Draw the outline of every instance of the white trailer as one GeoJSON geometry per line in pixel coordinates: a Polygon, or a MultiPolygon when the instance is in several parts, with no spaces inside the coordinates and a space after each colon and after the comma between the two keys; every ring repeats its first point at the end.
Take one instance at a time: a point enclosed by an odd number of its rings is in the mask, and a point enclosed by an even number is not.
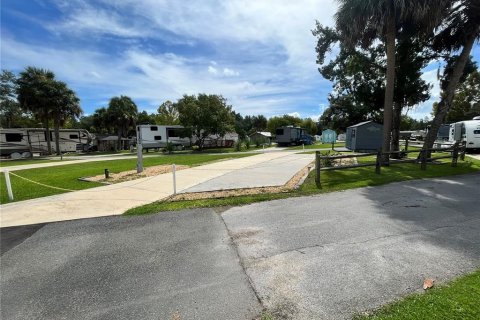
{"type": "Polygon", "coordinates": [[[180,125],[137,125],[137,142],[140,142],[142,146],[142,149],[150,149],[165,148],[167,145],[167,143],[171,143],[174,147],[178,147],[182,148],[190,146],[190,138],[184,136],[184,127],[180,125]]]}
{"type": "Polygon", "coordinates": [[[467,149],[480,149],[480,120],[465,120],[467,121],[462,121],[454,123],[450,125],[449,138],[449,142],[461,142],[465,143],[467,149]]]}
{"type": "MultiPolygon", "coordinates": [[[[0,129],[0,148],[2,156],[9,156],[12,158],[29,157],[34,153],[47,153],[47,133],[45,128],[13,128],[11,129],[0,129]]],[[[87,130],[81,129],[60,129],[59,136],[59,145],[61,153],[71,152],[87,151],[91,146],[93,136],[87,130]]],[[[54,129],[50,129],[52,152],[56,152],[55,134],[54,129]]]]}

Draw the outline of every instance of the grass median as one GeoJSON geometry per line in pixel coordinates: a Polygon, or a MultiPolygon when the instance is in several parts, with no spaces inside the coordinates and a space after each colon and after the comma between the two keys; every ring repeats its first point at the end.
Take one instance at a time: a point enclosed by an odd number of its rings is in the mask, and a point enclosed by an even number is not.
{"type": "MultiPolygon", "coordinates": [[[[291,150],[313,149],[327,149],[332,147],[332,144],[330,143],[315,143],[311,145],[310,145],[289,147],[288,149],[291,150]]],[[[345,142],[338,142],[334,144],[334,147],[345,147],[345,142]]]]}
{"type": "MultiPolygon", "coordinates": [[[[25,178],[51,186],[73,190],[79,190],[101,186],[100,183],[80,181],[78,178],[98,175],[103,173],[105,168],[108,168],[110,172],[115,173],[136,169],[136,159],[120,159],[118,160],[100,161],[80,163],[74,164],[43,168],[21,170],[13,172],[25,178]]],[[[143,162],[145,167],[158,165],[173,164],[195,166],[215,161],[251,156],[251,154],[233,154],[217,155],[198,154],[194,155],[160,155],[157,157],[144,157],[143,162]]],[[[10,176],[14,197],[14,201],[18,201],[42,197],[67,192],[38,185],[15,176],[11,174],[10,176]]],[[[8,199],[5,182],[4,174],[2,173],[0,179],[0,196],[1,203],[7,203],[8,199]]]]}
{"type": "MultiPolygon", "coordinates": [[[[422,171],[419,164],[406,163],[404,164],[395,164],[388,167],[382,167],[381,174],[375,174],[375,167],[365,167],[350,169],[321,172],[321,186],[319,189],[315,182],[315,171],[310,172],[304,183],[297,189],[288,192],[274,193],[268,193],[220,198],[215,198],[196,200],[166,201],[160,201],[130,209],[124,214],[131,215],[150,214],[165,211],[181,210],[191,208],[197,208],[244,205],[252,203],[286,198],[291,197],[306,196],[356,188],[370,186],[376,186],[394,182],[426,178],[431,178],[478,172],[480,171],[480,161],[466,156],[465,161],[459,161],[457,167],[450,167],[450,160],[446,159],[440,160],[443,164],[431,164],[427,165],[427,170],[422,171]]],[[[375,160],[373,156],[368,158],[363,158],[360,162],[370,162],[375,160]]]]}
{"type": "Polygon", "coordinates": [[[480,319],[480,269],[475,272],[457,279],[447,284],[431,289],[423,294],[414,294],[394,303],[388,305],[367,315],[358,315],[353,319],[360,320],[388,320],[415,319],[449,319],[469,320],[480,319]]]}

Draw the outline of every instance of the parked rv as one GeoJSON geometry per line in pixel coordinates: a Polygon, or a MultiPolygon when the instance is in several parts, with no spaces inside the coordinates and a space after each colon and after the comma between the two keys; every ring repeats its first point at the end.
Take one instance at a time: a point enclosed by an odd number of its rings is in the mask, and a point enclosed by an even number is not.
{"type": "MultiPolygon", "coordinates": [[[[1,156],[9,156],[12,158],[31,157],[33,153],[47,153],[47,137],[46,129],[42,128],[13,128],[9,129],[0,129],[0,148],[1,156]]],[[[61,153],[70,152],[88,151],[91,146],[92,140],[92,136],[87,130],[81,129],[60,129],[59,136],[59,145],[61,153]]],[[[55,134],[53,129],[50,130],[52,152],[56,152],[55,134]]]]}
{"type": "Polygon", "coordinates": [[[465,121],[457,122],[450,125],[449,138],[449,142],[464,142],[467,149],[480,149],[480,120],[467,120],[465,121]]]}
{"type": "Polygon", "coordinates": [[[287,126],[283,126],[285,127],[280,127],[276,129],[276,141],[279,146],[300,145],[308,141],[313,141],[313,138],[307,138],[306,136],[305,129],[299,127],[287,126]]]}
{"type": "Polygon", "coordinates": [[[152,149],[165,148],[167,145],[167,143],[171,143],[174,147],[178,147],[182,148],[190,146],[190,138],[184,136],[184,127],[180,125],[137,125],[137,141],[141,141],[143,149],[152,149]]]}

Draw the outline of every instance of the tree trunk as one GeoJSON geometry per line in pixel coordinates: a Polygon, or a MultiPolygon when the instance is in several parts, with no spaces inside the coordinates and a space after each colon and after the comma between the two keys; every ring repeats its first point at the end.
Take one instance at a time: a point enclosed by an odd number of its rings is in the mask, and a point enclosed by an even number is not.
{"type": "Polygon", "coordinates": [[[114,151],[117,151],[121,150],[121,143],[122,131],[123,131],[122,127],[119,126],[117,130],[118,137],[117,142],[116,150],[114,151]]]}
{"type": "MultiPolygon", "coordinates": [[[[400,146],[399,142],[400,138],[400,126],[401,120],[402,104],[398,102],[395,102],[394,105],[392,123],[392,128],[391,149],[393,151],[400,151],[400,146]]],[[[396,159],[400,158],[398,154],[393,154],[392,157],[396,159]]]]}
{"type": "MultiPolygon", "coordinates": [[[[432,148],[437,136],[439,128],[444,121],[448,112],[449,112],[454,95],[467,62],[475,40],[476,32],[473,32],[467,40],[459,57],[454,66],[452,75],[446,89],[441,96],[441,100],[438,104],[434,118],[432,121],[431,125],[424,142],[423,149],[430,149],[432,148]]],[[[431,155],[429,151],[427,155],[431,155]]]]}
{"type": "Polygon", "coordinates": [[[49,124],[49,120],[47,116],[45,116],[44,120],[44,124],[46,132],[47,150],[47,154],[52,154],[51,142],[51,138],[49,124]]]}
{"type": "MultiPolygon", "coordinates": [[[[390,151],[391,129],[393,102],[394,88],[395,72],[395,39],[396,35],[395,26],[395,17],[392,16],[388,18],[386,34],[386,51],[387,59],[386,82],[384,105],[383,137],[382,151],[386,152],[390,151]]],[[[389,155],[383,155],[383,162],[388,163],[389,155]]]]}
{"type": "Polygon", "coordinates": [[[61,155],[60,144],[59,129],[60,131],[60,124],[58,120],[59,119],[54,119],[54,123],[55,141],[56,153],[57,155],[61,155]]]}

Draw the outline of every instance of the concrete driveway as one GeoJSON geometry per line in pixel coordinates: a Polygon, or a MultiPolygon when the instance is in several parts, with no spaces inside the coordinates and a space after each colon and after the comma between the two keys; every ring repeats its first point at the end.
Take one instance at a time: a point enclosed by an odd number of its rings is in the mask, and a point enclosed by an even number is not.
{"type": "Polygon", "coordinates": [[[480,267],[480,174],[437,179],[420,180],[307,197],[286,199],[233,208],[219,214],[210,208],[138,217],[110,217],[54,223],[23,230],[27,239],[19,239],[12,228],[2,228],[1,319],[172,319],[176,311],[184,319],[254,319],[266,307],[277,319],[347,319],[356,313],[371,309],[413,292],[420,291],[424,278],[429,277],[441,283],[480,267]]]}

